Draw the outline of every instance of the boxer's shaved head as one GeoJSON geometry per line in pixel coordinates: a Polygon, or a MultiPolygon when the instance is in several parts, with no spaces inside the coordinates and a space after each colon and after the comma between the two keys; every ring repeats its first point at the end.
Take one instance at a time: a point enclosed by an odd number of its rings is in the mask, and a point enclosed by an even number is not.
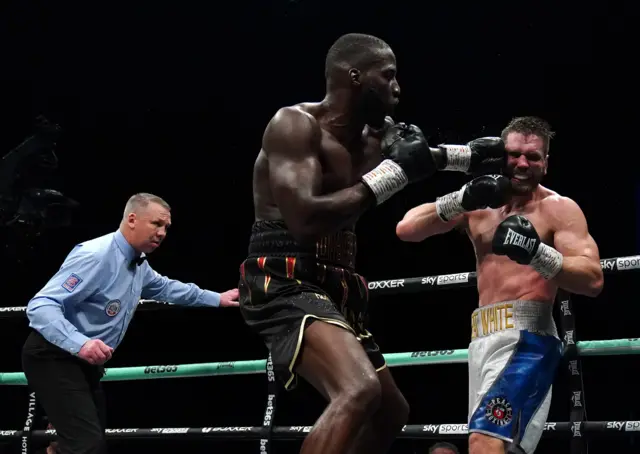
{"type": "Polygon", "coordinates": [[[383,40],[371,35],[355,33],[351,33],[342,36],[336,40],[327,53],[325,64],[325,72],[327,91],[332,93],[333,101],[341,97],[343,105],[348,105],[352,113],[374,129],[379,130],[384,126],[385,117],[392,115],[399,101],[400,89],[396,76],[397,72],[396,58],[390,46],[383,40]]]}
{"type": "Polygon", "coordinates": [[[338,70],[348,70],[351,68],[355,68],[361,71],[365,71],[378,64],[391,52],[391,48],[386,42],[381,39],[371,35],[355,33],[350,33],[342,36],[336,40],[327,53],[325,64],[325,78],[330,79],[338,70]]]}
{"type": "Polygon", "coordinates": [[[507,137],[510,133],[519,133],[526,136],[535,135],[539,137],[544,141],[545,155],[549,155],[549,148],[551,139],[553,138],[555,134],[552,130],[548,122],[538,117],[532,116],[514,117],[510,122],[503,130],[501,135],[502,139],[506,141],[507,137]]]}
{"type": "Polygon", "coordinates": [[[171,211],[169,204],[161,198],[155,195],[148,193],[137,193],[129,198],[126,205],[124,210],[123,219],[126,219],[130,213],[138,213],[148,207],[152,203],[158,204],[166,210],[171,211]]]}

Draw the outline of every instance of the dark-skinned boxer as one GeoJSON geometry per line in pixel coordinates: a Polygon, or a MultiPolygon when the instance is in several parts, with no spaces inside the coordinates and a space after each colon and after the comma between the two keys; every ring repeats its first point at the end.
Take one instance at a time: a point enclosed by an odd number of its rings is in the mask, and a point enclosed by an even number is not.
{"type": "Polygon", "coordinates": [[[368,326],[368,290],[366,280],[355,271],[356,238],[354,232],[355,223],[363,213],[386,201],[409,184],[425,180],[439,170],[474,172],[504,158],[504,147],[500,139],[488,139],[464,146],[430,148],[420,129],[415,126],[394,123],[389,117],[399,99],[400,89],[396,77],[396,57],[387,43],[370,35],[350,34],[339,37],[326,56],[326,95],[322,101],[301,103],[279,109],[267,125],[254,169],[253,183],[255,219],[252,229],[248,256],[241,266],[239,287],[241,310],[248,326],[262,338],[271,353],[276,377],[288,389],[293,389],[300,375],[326,398],[328,405],[304,441],[301,453],[384,453],[407,421],[408,404],[397,387],[368,326]]]}

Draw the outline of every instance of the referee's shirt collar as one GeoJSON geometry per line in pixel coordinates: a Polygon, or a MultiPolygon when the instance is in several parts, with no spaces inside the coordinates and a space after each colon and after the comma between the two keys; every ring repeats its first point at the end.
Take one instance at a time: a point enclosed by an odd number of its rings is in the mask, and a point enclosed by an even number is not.
{"type": "Polygon", "coordinates": [[[127,260],[127,262],[131,262],[135,259],[146,257],[144,253],[140,254],[129,244],[120,230],[115,232],[115,241],[118,247],[122,252],[127,260]]]}

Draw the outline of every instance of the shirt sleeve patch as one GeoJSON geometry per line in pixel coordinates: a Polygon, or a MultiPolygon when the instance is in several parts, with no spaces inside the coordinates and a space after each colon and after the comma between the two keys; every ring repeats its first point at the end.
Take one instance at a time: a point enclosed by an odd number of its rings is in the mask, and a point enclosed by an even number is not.
{"type": "Polygon", "coordinates": [[[72,273],[64,282],[61,286],[70,293],[74,291],[77,286],[84,280],[77,275],[72,273]]]}

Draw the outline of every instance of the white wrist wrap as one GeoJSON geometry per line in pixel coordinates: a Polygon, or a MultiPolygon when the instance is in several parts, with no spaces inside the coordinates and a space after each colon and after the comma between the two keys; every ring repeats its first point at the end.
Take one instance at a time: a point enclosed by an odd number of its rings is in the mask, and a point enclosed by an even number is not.
{"type": "Polygon", "coordinates": [[[458,191],[451,193],[436,199],[436,211],[441,220],[448,222],[456,216],[466,211],[462,206],[462,200],[466,184],[463,188],[458,191]]]}
{"type": "Polygon", "coordinates": [[[558,251],[552,247],[545,245],[547,244],[540,243],[537,251],[530,264],[533,268],[547,280],[552,279],[562,269],[563,263],[563,255],[558,251]]]}
{"type": "Polygon", "coordinates": [[[378,205],[389,199],[393,195],[405,187],[408,183],[408,177],[400,166],[389,159],[385,159],[374,169],[362,176],[362,180],[371,190],[375,196],[378,205]]]}
{"type": "Polygon", "coordinates": [[[460,171],[465,172],[469,169],[471,162],[471,148],[465,145],[440,145],[440,147],[446,151],[447,163],[443,170],[448,171],[460,171]]]}

